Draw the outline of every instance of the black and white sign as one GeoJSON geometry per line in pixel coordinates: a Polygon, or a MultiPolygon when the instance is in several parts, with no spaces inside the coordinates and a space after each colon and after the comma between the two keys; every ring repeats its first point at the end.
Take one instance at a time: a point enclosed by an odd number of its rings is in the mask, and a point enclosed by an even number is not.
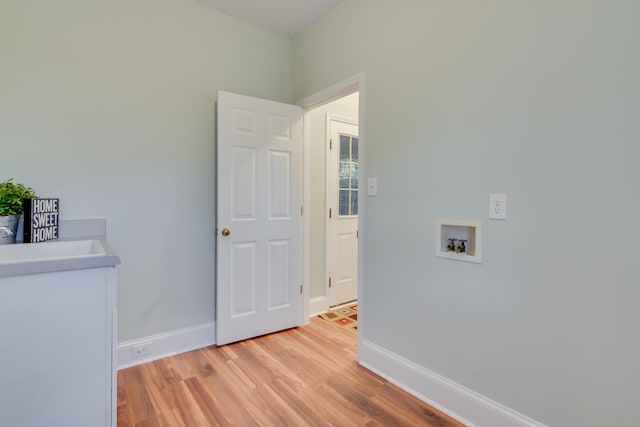
{"type": "Polygon", "coordinates": [[[59,199],[55,198],[33,198],[24,200],[24,243],[33,243],[42,242],[59,238],[58,237],[59,207],[59,199]]]}

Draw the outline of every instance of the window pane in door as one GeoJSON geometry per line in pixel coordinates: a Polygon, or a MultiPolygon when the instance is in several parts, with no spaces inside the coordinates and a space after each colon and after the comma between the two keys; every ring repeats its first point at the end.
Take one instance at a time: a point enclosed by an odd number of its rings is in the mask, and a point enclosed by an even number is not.
{"type": "Polygon", "coordinates": [[[340,162],[339,165],[339,188],[343,188],[347,189],[351,187],[350,186],[349,179],[351,174],[350,169],[350,164],[346,162],[340,162]]]}
{"type": "Polygon", "coordinates": [[[351,151],[352,149],[351,159],[352,161],[357,163],[358,161],[358,139],[357,137],[353,137],[352,140],[352,146],[351,151]]]}
{"type": "Polygon", "coordinates": [[[342,161],[349,161],[350,159],[350,137],[346,135],[340,135],[340,151],[339,160],[342,161]]]}
{"type": "Polygon", "coordinates": [[[352,163],[350,168],[351,182],[350,188],[353,189],[358,189],[358,164],[356,163],[352,163]]]}
{"type": "Polygon", "coordinates": [[[358,213],[358,192],[357,190],[353,190],[352,192],[351,190],[351,204],[350,215],[357,215],[358,213]]]}
{"type": "Polygon", "coordinates": [[[349,190],[340,190],[339,193],[339,215],[348,215],[349,213],[349,190]]]}

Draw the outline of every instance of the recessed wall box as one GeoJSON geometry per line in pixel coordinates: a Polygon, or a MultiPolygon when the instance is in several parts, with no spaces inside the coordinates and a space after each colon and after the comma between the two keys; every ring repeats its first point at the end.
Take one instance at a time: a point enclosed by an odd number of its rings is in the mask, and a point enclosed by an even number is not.
{"type": "Polygon", "coordinates": [[[461,220],[437,219],[436,224],[436,235],[435,246],[436,256],[446,258],[462,261],[482,263],[482,225],[481,221],[473,220],[461,220]]]}

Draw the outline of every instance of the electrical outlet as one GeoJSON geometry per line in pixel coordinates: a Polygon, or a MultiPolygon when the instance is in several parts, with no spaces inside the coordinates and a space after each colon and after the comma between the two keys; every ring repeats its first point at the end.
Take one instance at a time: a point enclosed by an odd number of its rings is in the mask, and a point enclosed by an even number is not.
{"type": "Polygon", "coordinates": [[[152,349],[152,342],[148,342],[133,346],[132,350],[133,352],[133,356],[132,354],[133,359],[142,357],[149,356],[153,354],[152,349]]]}
{"type": "Polygon", "coordinates": [[[490,194],[489,219],[495,219],[506,220],[506,194],[490,194]]]}

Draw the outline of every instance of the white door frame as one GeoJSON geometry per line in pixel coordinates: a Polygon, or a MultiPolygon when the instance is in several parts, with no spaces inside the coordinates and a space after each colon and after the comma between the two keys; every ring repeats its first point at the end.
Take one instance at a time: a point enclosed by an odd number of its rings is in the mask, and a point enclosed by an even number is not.
{"type": "MultiPolygon", "coordinates": [[[[360,73],[334,85],[304,99],[297,103],[304,109],[303,174],[303,204],[306,209],[310,209],[311,201],[311,177],[310,173],[311,165],[310,149],[311,145],[310,124],[310,110],[359,91],[359,155],[360,159],[359,168],[359,183],[364,182],[366,175],[365,152],[366,146],[365,123],[365,111],[366,101],[365,78],[364,73],[360,73]]],[[[310,275],[310,216],[307,211],[303,217],[303,304],[301,324],[309,323],[310,275]]],[[[359,235],[358,248],[358,312],[360,319],[366,312],[366,294],[364,290],[364,246],[366,239],[366,234],[361,226],[359,235]]],[[[366,210],[366,198],[364,194],[360,194],[358,207],[359,211],[358,218],[359,224],[364,224],[363,220],[366,210]]],[[[360,344],[365,328],[359,323],[358,344],[360,344]]]]}

